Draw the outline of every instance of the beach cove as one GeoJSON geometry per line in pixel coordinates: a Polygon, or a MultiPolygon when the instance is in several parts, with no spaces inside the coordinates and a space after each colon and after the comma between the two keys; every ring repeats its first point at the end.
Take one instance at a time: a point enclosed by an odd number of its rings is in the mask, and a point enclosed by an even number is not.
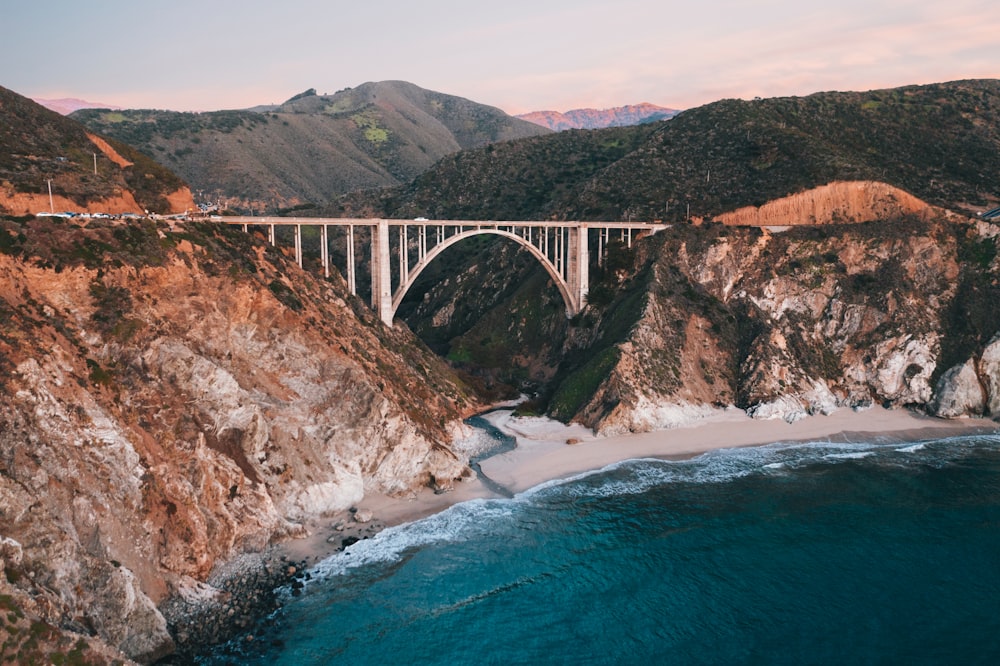
{"type": "MultiPolygon", "coordinates": [[[[779,419],[761,420],[750,418],[744,411],[733,407],[718,410],[714,416],[678,428],[601,437],[579,424],[564,424],[546,417],[514,416],[513,407],[497,407],[480,415],[483,419],[516,441],[516,448],[482,460],[479,465],[485,475],[514,494],[539,485],[594,471],[627,460],[653,458],[672,460],[691,458],[711,451],[787,442],[847,442],[858,441],[917,442],[928,439],[999,432],[1000,424],[986,419],[940,419],[901,409],[887,409],[876,406],[859,411],[843,408],[827,415],[818,414],[790,423],[779,419]]],[[[370,493],[352,511],[308,524],[309,537],[281,543],[276,549],[290,560],[314,564],[342,549],[343,541],[371,537],[383,529],[425,518],[460,502],[498,496],[475,476],[457,482],[453,490],[438,494],[428,487],[403,498],[370,493]],[[359,513],[370,518],[359,524],[353,517],[359,513]]]]}
{"type": "Polygon", "coordinates": [[[619,437],[595,437],[583,428],[496,409],[483,417],[517,441],[513,450],[505,438],[497,454],[477,461],[489,483],[472,478],[445,494],[418,493],[408,498],[368,498],[352,510],[366,519],[357,523],[348,512],[316,530],[312,538],[284,544],[309,567],[302,583],[279,593],[281,607],[248,635],[224,645],[199,663],[297,664],[358,663],[578,663],[611,664],[686,663],[842,663],[854,661],[925,663],[988,661],[1000,656],[995,600],[1000,584],[1000,433],[994,421],[943,421],[879,408],[806,418],[796,423],[751,421],[732,409],[691,427],[619,437]]]}

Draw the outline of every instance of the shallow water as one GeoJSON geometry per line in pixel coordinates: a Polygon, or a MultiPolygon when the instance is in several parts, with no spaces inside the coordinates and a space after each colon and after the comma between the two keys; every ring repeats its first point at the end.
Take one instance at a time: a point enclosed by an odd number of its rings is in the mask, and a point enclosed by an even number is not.
{"type": "Polygon", "coordinates": [[[233,643],[205,663],[308,664],[479,664],[1000,663],[1000,435],[914,443],[798,444],[715,451],[688,461],[632,460],[566,481],[549,483],[511,498],[468,502],[421,521],[389,529],[317,565],[302,597],[289,598],[266,632],[233,643]]]}

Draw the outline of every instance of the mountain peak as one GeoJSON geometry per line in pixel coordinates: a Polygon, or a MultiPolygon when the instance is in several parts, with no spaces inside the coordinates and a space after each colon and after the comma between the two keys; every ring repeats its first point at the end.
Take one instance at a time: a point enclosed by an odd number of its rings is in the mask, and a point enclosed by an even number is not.
{"type": "Polygon", "coordinates": [[[117,110],[122,109],[120,107],[98,102],[93,102],[75,98],[66,98],[50,99],[34,98],[31,100],[46,108],[62,115],[68,115],[77,110],[95,108],[117,110]]]}
{"type": "Polygon", "coordinates": [[[603,109],[583,108],[565,112],[553,111],[537,111],[519,115],[515,117],[558,131],[573,129],[597,129],[611,127],[628,126],[668,119],[677,115],[680,111],[643,102],[639,104],[603,109]]]}

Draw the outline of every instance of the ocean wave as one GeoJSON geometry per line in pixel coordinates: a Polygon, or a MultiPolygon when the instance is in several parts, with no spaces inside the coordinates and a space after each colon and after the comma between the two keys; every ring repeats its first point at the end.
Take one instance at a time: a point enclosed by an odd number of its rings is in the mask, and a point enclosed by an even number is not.
{"type": "Polygon", "coordinates": [[[825,455],[824,458],[829,459],[862,459],[874,455],[875,451],[860,451],[862,452],[833,453],[825,455]]]}
{"type": "Polygon", "coordinates": [[[509,519],[515,510],[515,504],[508,500],[500,499],[474,499],[454,505],[443,511],[418,521],[388,528],[367,539],[356,542],[342,552],[329,557],[315,565],[312,571],[315,578],[323,579],[371,564],[396,562],[401,559],[407,551],[440,542],[454,541],[469,537],[489,529],[490,524],[509,519]]]}
{"type": "Polygon", "coordinates": [[[927,447],[927,442],[919,442],[905,447],[894,449],[898,452],[909,453],[916,452],[922,450],[927,447]]]}
{"type": "Polygon", "coordinates": [[[965,435],[915,443],[900,450],[898,439],[873,437],[873,441],[851,442],[818,441],[780,442],[759,446],[713,450],[688,460],[637,459],[622,461],[568,478],[545,483],[522,493],[523,497],[545,497],[555,493],[581,497],[602,497],[642,494],[654,487],[674,483],[724,483],[753,474],[771,472],[775,470],[792,471],[816,464],[836,464],[845,460],[869,459],[873,462],[896,465],[917,462],[934,465],[944,465],[969,454],[971,450],[984,447],[1000,449],[1000,433],[989,435],[965,435]],[[923,454],[917,459],[898,457],[899,452],[923,454]]]}

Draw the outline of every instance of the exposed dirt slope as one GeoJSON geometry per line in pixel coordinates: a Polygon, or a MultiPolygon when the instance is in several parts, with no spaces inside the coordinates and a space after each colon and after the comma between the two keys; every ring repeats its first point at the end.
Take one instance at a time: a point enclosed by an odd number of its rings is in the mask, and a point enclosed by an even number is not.
{"type": "Polygon", "coordinates": [[[715,221],[728,225],[745,226],[779,226],[867,222],[929,211],[929,205],[910,194],[888,184],[869,181],[835,182],[772,201],[759,207],[749,206],[716,216],[715,221]]]}

